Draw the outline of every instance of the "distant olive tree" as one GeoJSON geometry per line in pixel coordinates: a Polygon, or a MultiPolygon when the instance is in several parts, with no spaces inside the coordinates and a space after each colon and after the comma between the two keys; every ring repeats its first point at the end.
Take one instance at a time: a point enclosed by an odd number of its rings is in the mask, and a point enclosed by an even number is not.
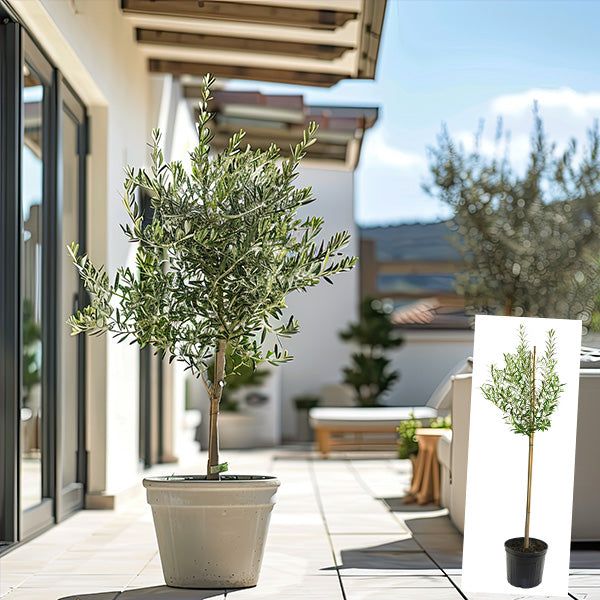
{"type": "Polygon", "coordinates": [[[426,191],[449,206],[453,212],[451,223],[455,241],[462,254],[465,268],[457,277],[457,292],[464,294],[468,311],[500,314],[578,318],[589,322],[599,288],[600,192],[600,133],[597,123],[588,131],[588,143],[579,153],[576,141],[572,140],[564,152],[558,154],[555,144],[548,141],[537,108],[534,106],[534,122],[529,159],[524,172],[519,172],[509,161],[507,140],[504,144],[501,123],[497,135],[498,152],[493,158],[481,151],[481,129],[477,136],[474,150],[468,151],[453,140],[445,128],[438,138],[438,146],[430,148],[430,180],[424,187],[426,191]]]}

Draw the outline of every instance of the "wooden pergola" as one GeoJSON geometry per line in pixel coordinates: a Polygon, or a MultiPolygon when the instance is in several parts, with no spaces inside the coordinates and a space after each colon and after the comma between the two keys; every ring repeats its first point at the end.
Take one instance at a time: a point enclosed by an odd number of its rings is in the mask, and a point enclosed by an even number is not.
{"type": "MultiPolygon", "coordinates": [[[[289,147],[301,140],[303,130],[311,120],[319,124],[318,141],[308,152],[306,162],[315,161],[333,168],[355,169],[358,163],[364,132],[374,125],[378,117],[378,107],[318,106],[304,104],[302,95],[274,95],[248,91],[215,90],[209,108],[214,114],[212,129],[214,134],[213,147],[220,150],[226,146],[231,135],[241,129],[245,131],[244,145],[249,144],[254,148],[268,148],[272,142],[280,147],[283,156],[289,155],[289,147]]],[[[197,112],[198,85],[185,85],[183,89],[191,110],[197,112]]]]}
{"type": "Polygon", "coordinates": [[[246,79],[293,84],[329,87],[344,79],[374,79],[386,4],[386,0],[121,0],[122,12],[134,25],[137,42],[148,58],[150,72],[195,76],[210,72],[219,78],[246,79]]]}

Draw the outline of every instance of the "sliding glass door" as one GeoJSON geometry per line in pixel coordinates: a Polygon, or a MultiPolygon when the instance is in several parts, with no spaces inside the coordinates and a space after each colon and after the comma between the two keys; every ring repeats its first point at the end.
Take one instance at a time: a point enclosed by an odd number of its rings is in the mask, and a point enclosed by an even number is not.
{"type": "Polygon", "coordinates": [[[83,506],[86,472],[85,429],[85,337],[70,337],[65,321],[75,308],[82,305],[83,291],[66,252],[66,244],[77,240],[85,248],[86,111],[80,101],[35,43],[19,24],[5,17],[0,28],[0,278],[0,544],[21,540],[31,536],[83,506]]]}
{"type": "Polygon", "coordinates": [[[54,510],[53,497],[53,396],[52,383],[54,379],[52,349],[52,250],[53,176],[56,153],[52,138],[53,126],[52,103],[55,90],[53,69],[28,37],[23,36],[22,92],[21,115],[22,120],[21,163],[21,278],[21,295],[20,318],[21,331],[20,458],[20,506],[22,517],[22,532],[25,537],[52,523],[54,510]]]}

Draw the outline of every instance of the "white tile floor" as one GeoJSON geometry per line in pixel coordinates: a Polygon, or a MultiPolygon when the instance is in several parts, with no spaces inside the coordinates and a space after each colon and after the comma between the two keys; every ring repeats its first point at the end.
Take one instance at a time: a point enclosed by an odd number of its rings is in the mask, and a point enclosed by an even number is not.
{"type": "MultiPolygon", "coordinates": [[[[457,600],[468,598],[460,590],[461,536],[456,532],[443,511],[390,512],[380,498],[396,498],[403,495],[410,477],[409,462],[381,457],[319,460],[306,453],[289,450],[228,452],[227,459],[238,473],[275,473],[282,482],[273,516],[259,584],[256,588],[229,592],[175,590],[164,585],[149,508],[142,494],[123,509],[116,511],[83,511],[0,559],[0,595],[7,600],[113,600],[230,598],[234,600],[256,599],[367,600],[457,600]]],[[[579,600],[600,600],[600,551],[574,553],[571,581],[572,598],[579,600]]],[[[197,466],[204,464],[204,457],[198,456],[197,466]]]]}

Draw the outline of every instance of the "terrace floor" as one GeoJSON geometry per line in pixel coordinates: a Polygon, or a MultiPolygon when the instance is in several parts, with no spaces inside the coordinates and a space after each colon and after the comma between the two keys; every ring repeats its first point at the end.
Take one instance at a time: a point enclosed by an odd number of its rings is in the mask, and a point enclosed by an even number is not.
{"type": "MultiPolygon", "coordinates": [[[[118,511],[83,511],[0,559],[0,595],[7,600],[130,600],[151,599],[196,600],[208,598],[236,600],[308,598],[312,600],[461,600],[483,600],[482,596],[465,595],[460,589],[462,538],[441,509],[404,506],[398,501],[405,491],[410,479],[410,463],[392,458],[352,455],[326,460],[315,458],[311,453],[286,449],[225,453],[227,459],[240,473],[275,473],[282,482],[273,516],[259,586],[227,593],[214,590],[180,590],[164,586],[150,512],[142,493],[118,511]],[[403,511],[391,512],[389,505],[403,511]]],[[[600,600],[600,550],[572,552],[571,593],[575,600],[600,600]]],[[[202,471],[193,465],[178,472],[202,471]]],[[[197,466],[204,465],[204,457],[198,454],[197,466]]]]}

